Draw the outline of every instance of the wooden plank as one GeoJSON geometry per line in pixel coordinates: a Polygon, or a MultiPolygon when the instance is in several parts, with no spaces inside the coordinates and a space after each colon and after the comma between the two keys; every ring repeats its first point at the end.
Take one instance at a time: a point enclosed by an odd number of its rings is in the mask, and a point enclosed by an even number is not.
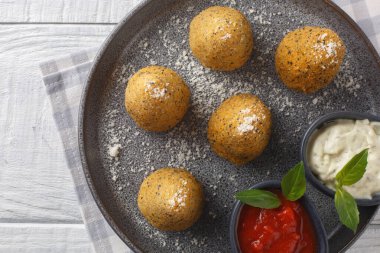
{"type": "MultiPolygon", "coordinates": [[[[380,225],[380,211],[378,211],[376,215],[372,221],[371,220],[371,224],[373,224],[380,225]]],[[[379,236],[380,238],[380,235],[379,236]]]]}
{"type": "Polygon", "coordinates": [[[87,0],[83,1],[71,0],[11,0],[7,1],[0,1],[0,22],[9,23],[21,23],[25,22],[32,23],[116,23],[140,0],[87,0]]]}
{"type": "Polygon", "coordinates": [[[358,241],[356,241],[352,247],[346,252],[349,253],[364,253],[362,252],[369,253],[376,253],[380,252],[380,226],[378,225],[371,225],[361,236],[358,241]]]}
{"type": "Polygon", "coordinates": [[[61,144],[52,115],[50,103],[45,91],[38,66],[38,62],[61,55],[65,55],[83,49],[98,46],[111,31],[113,26],[51,25],[20,25],[16,26],[2,25],[0,29],[0,71],[2,75],[0,89],[0,210],[0,222],[21,222],[62,223],[66,222],[75,223],[82,223],[76,196],[74,191],[71,176],[66,166],[61,144]]]}
{"type": "Polygon", "coordinates": [[[4,224],[0,224],[0,252],[27,252],[32,253],[55,252],[63,252],[78,253],[93,252],[91,243],[90,242],[87,233],[83,224],[14,224],[10,223],[4,224]]]}

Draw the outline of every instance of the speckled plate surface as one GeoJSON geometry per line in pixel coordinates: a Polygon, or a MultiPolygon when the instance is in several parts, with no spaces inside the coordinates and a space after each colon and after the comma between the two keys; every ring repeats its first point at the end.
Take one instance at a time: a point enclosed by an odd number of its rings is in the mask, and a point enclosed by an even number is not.
{"type": "MultiPolygon", "coordinates": [[[[233,193],[267,179],[279,179],[292,166],[299,161],[301,138],[311,121],[324,113],[340,110],[380,113],[380,83],[379,59],[368,41],[353,23],[335,7],[320,0],[298,1],[294,0],[250,1],[153,0],[146,1],[125,18],[108,39],[99,54],[93,67],[83,96],[80,116],[79,139],[83,165],[90,188],[104,216],[122,239],[136,252],[229,252],[228,226],[234,200],[233,193]],[[332,28],[341,36],[347,47],[347,54],[339,74],[333,84],[313,95],[306,95],[288,90],[279,80],[274,68],[274,54],[277,45],[287,32],[304,25],[312,25],[332,28]],[[237,168],[218,157],[210,151],[206,133],[208,118],[213,111],[225,98],[240,92],[250,92],[260,97],[271,109],[273,117],[273,134],[269,145],[261,157],[245,166],[237,168]],[[189,85],[192,93],[192,105],[184,121],[169,133],[159,134],[145,132],[137,128],[124,109],[124,92],[128,78],[141,67],[154,64],[167,66],[177,71],[189,85]],[[240,10],[246,15],[252,24],[255,40],[255,48],[251,60],[240,70],[228,73],[211,71],[202,67],[193,57],[188,47],[188,29],[191,19],[203,9],[212,5],[228,5],[240,10]],[[136,197],[140,184],[151,171],[166,166],[184,167],[191,171],[203,185],[207,201],[202,217],[191,229],[180,233],[165,233],[152,228],[138,212],[136,197]],[[109,148],[120,146],[120,155],[117,160],[109,155],[109,148]]],[[[343,250],[354,238],[353,234],[339,225],[332,200],[309,186],[307,193],[313,201],[330,237],[330,251],[335,252],[343,250]]],[[[377,207],[361,208],[361,231],[374,214],[377,207]]]]}

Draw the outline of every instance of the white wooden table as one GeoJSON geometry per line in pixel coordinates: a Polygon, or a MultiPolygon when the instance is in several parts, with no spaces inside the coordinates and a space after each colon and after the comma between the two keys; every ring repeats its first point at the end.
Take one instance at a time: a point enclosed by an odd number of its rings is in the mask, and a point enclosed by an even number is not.
{"type": "MultiPolygon", "coordinates": [[[[93,252],[81,218],[70,174],[66,167],[62,146],[51,113],[50,105],[39,73],[38,62],[55,57],[91,47],[99,46],[116,24],[139,0],[0,0],[0,171],[0,252],[93,252]]],[[[349,252],[380,252],[380,215],[377,215],[367,230],[355,244],[349,252]]]]}

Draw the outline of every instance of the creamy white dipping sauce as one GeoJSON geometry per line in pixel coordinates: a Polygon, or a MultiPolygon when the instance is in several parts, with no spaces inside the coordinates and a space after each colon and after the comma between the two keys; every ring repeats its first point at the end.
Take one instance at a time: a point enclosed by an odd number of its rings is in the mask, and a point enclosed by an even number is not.
{"type": "Polygon", "coordinates": [[[328,124],[314,133],[310,139],[308,146],[308,162],[310,167],[329,188],[334,189],[334,184],[335,176],[352,157],[364,149],[369,147],[368,156],[368,162],[364,176],[360,181],[353,185],[344,187],[348,192],[356,198],[371,199],[374,193],[380,192],[380,122],[371,122],[367,120],[337,120],[328,124]]]}

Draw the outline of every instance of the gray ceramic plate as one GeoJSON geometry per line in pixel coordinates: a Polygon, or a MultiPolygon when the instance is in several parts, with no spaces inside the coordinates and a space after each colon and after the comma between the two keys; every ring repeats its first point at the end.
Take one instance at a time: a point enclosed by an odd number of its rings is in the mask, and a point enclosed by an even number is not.
{"type": "MultiPolygon", "coordinates": [[[[279,179],[289,168],[300,160],[299,151],[302,135],[313,120],[324,113],[340,110],[380,113],[380,83],[379,58],[357,26],[334,5],[318,0],[300,1],[293,0],[251,1],[152,0],[146,1],[124,19],[104,45],[96,59],[83,95],[80,117],[79,138],[83,166],[90,188],[101,211],[119,236],[136,252],[229,252],[228,227],[234,192],[268,179],[279,179]],[[273,60],[276,47],[286,32],[304,25],[314,25],[332,28],[340,34],[347,46],[347,53],[341,71],[332,85],[312,95],[305,95],[286,89],[276,76],[273,60]],[[273,116],[273,133],[270,144],[261,157],[246,166],[237,168],[219,158],[210,151],[206,135],[207,122],[211,113],[225,98],[240,92],[250,92],[259,96],[271,109],[273,116]],[[191,88],[192,94],[192,106],[184,121],[171,132],[164,134],[147,133],[137,128],[124,110],[124,91],[128,78],[140,68],[152,64],[157,64],[169,67],[181,74],[191,88]],[[152,170],[166,166],[186,167],[202,182],[207,200],[205,209],[200,221],[187,231],[180,233],[163,233],[149,226],[138,211],[136,197],[141,182],[152,170]],[[188,27],[192,18],[203,9],[212,5],[229,5],[242,11],[252,23],[255,39],[255,50],[251,60],[240,70],[230,73],[213,72],[203,68],[191,55],[188,44],[188,27]],[[109,155],[109,148],[121,145],[120,159],[116,160],[109,155]]],[[[315,204],[330,238],[331,252],[337,252],[345,248],[355,238],[353,234],[340,226],[330,198],[309,187],[308,192],[315,204]]],[[[363,229],[375,212],[376,207],[361,208],[361,222],[359,232],[363,229]]]]}

